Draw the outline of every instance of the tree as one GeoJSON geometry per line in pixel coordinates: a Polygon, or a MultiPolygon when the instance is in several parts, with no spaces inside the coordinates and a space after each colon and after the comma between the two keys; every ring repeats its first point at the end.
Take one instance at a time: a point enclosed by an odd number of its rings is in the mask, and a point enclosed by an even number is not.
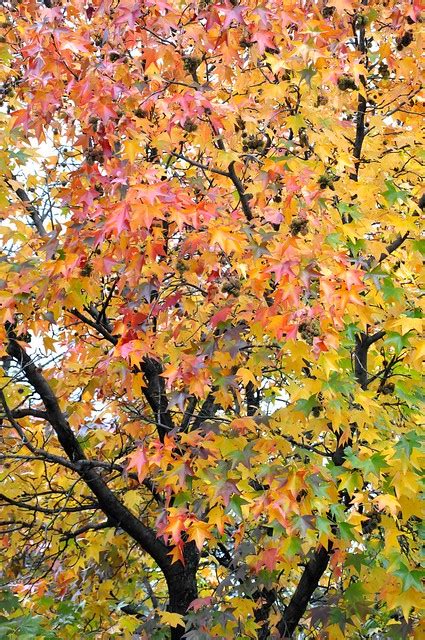
{"type": "Polygon", "coordinates": [[[2,351],[1,406],[1,638],[136,638],[206,640],[213,638],[420,638],[421,574],[419,569],[420,453],[421,276],[424,144],[421,129],[421,15],[418,1],[330,0],[247,1],[62,0],[4,0],[1,11],[1,285],[0,324],[2,351]]]}

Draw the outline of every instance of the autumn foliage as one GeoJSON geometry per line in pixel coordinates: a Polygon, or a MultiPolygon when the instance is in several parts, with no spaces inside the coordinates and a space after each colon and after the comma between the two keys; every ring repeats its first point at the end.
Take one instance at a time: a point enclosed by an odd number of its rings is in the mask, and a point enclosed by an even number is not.
{"type": "Polygon", "coordinates": [[[0,638],[178,640],[315,638],[325,640],[422,638],[420,550],[421,388],[421,296],[424,141],[423,130],[423,19],[418,0],[28,0],[5,0],[0,7],[0,206],[1,213],[0,298],[0,638]]]}

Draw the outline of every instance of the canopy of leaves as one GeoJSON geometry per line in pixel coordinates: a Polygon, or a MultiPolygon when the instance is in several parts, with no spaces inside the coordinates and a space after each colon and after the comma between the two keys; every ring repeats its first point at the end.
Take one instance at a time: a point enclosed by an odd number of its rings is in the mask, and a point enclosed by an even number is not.
{"type": "Polygon", "coordinates": [[[0,450],[0,638],[122,638],[190,640],[308,637],[332,640],[423,637],[420,622],[422,590],[420,566],[421,366],[423,358],[421,294],[424,142],[423,135],[423,19],[418,0],[35,0],[4,0],[0,10],[0,284],[1,431],[0,450]]]}

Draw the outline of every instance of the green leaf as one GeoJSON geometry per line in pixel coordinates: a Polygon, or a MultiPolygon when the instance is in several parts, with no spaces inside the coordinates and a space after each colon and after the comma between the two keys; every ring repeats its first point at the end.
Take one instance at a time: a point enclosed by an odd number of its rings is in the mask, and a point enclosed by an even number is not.
{"type": "Polygon", "coordinates": [[[397,380],[395,384],[395,390],[394,392],[397,397],[411,406],[416,406],[425,403],[425,395],[421,387],[417,386],[409,387],[405,381],[401,380],[397,380]]]}
{"type": "Polygon", "coordinates": [[[362,470],[365,475],[371,474],[375,475],[379,477],[382,470],[388,468],[389,466],[385,459],[380,453],[375,453],[371,456],[362,461],[361,466],[362,470]]]}
{"type": "Polygon", "coordinates": [[[10,60],[11,58],[11,54],[7,45],[5,45],[0,47],[0,59],[2,62],[7,64],[10,60]]]}
{"type": "Polygon", "coordinates": [[[332,247],[333,249],[337,249],[342,244],[343,240],[339,232],[333,232],[335,233],[328,234],[325,239],[325,243],[332,247]]]}
{"type": "Polygon", "coordinates": [[[382,454],[376,453],[362,460],[355,455],[350,447],[345,448],[345,456],[354,469],[358,469],[362,471],[365,476],[371,474],[379,477],[382,470],[388,468],[389,466],[382,454]]]}
{"type": "Polygon", "coordinates": [[[238,517],[242,519],[243,517],[241,506],[248,503],[249,502],[238,495],[233,495],[230,500],[228,509],[231,509],[238,517]]]}
{"type": "Polygon", "coordinates": [[[416,240],[412,242],[412,246],[414,250],[418,251],[423,255],[425,255],[425,239],[419,239],[421,240],[416,240]]]}
{"type": "Polygon", "coordinates": [[[355,537],[354,530],[354,526],[344,522],[339,522],[338,525],[340,532],[342,540],[346,540],[349,541],[354,539],[355,537]]]}
{"type": "Polygon", "coordinates": [[[359,238],[360,239],[352,240],[348,240],[346,244],[350,252],[356,257],[357,257],[364,248],[365,246],[365,242],[364,240],[359,238]]]}
{"type": "Polygon", "coordinates": [[[0,593],[0,610],[5,612],[10,613],[16,610],[19,606],[19,599],[9,590],[2,590],[0,593]]]}
{"type": "Polygon", "coordinates": [[[308,416],[311,412],[313,408],[318,407],[320,404],[317,399],[316,395],[312,395],[307,399],[300,399],[296,402],[295,407],[296,411],[301,411],[304,415],[308,416]]]}
{"type": "Polygon", "coordinates": [[[294,556],[300,552],[301,548],[301,541],[299,537],[291,536],[289,544],[286,550],[286,554],[289,558],[294,556]]]}
{"type": "Polygon", "coordinates": [[[352,204],[348,204],[341,202],[337,204],[337,208],[342,217],[343,216],[353,220],[357,220],[362,218],[362,214],[356,206],[352,204]]]}
{"type": "Polygon", "coordinates": [[[409,194],[407,191],[402,190],[398,190],[395,186],[392,180],[386,180],[385,182],[387,189],[383,194],[384,198],[390,205],[394,205],[397,201],[404,202],[408,198],[409,194]]]}
{"type": "Polygon", "coordinates": [[[360,575],[363,566],[367,564],[366,560],[367,560],[365,553],[349,553],[346,558],[345,563],[347,567],[350,566],[354,567],[357,573],[360,575]]]}
{"type": "Polygon", "coordinates": [[[310,64],[310,66],[302,70],[300,74],[302,80],[303,80],[307,83],[310,88],[311,86],[311,81],[313,77],[317,74],[317,70],[313,67],[310,64]]]}
{"type": "Polygon", "coordinates": [[[365,590],[361,582],[357,581],[358,582],[352,582],[344,592],[344,597],[349,603],[354,604],[360,601],[363,601],[365,596],[365,590]]]}
{"type": "Polygon", "coordinates": [[[299,115],[289,116],[287,119],[286,123],[288,127],[294,130],[297,134],[300,128],[304,128],[308,127],[306,122],[302,116],[298,114],[299,115]]]}
{"type": "Polygon", "coordinates": [[[398,334],[400,333],[388,331],[385,337],[384,344],[386,346],[390,346],[394,347],[396,354],[398,354],[405,348],[409,346],[409,337],[411,337],[411,334],[407,333],[404,335],[398,334]]]}
{"type": "Polygon", "coordinates": [[[382,291],[385,301],[389,302],[394,301],[400,300],[403,298],[404,292],[402,288],[394,286],[393,280],[389,277],[385,277],[382,282],[382,291]]]}
{"type": "Polygon", "coordinates": [[[317,516],[316,519],[316,526],[318,531],[322,534],[328,536],[332,533],[331,525],[330,521],[326,518],[322,516],[317,516]]]}
{"type": "Polygon", "coordinates": [[[403,591],[407,591],[411,587],[421,592],[423,591],[423,581],[425,577],[425,571],[415,569],[411,571],[404,563],[400,562],[399,569],[393,573],[402,579],[403,591]]]}

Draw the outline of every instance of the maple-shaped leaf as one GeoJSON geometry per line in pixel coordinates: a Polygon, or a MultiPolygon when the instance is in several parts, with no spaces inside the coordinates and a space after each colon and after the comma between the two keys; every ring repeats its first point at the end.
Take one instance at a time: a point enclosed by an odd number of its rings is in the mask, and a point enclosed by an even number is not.
{"type": "Polygon", "coordinates": [[[173,628],[180,626],[184,626],[184,617],[180,614],[167,611],[157,611],[158,615],[162,623],[168,625],[173,628]]]}
{"type": "Polygon", "coordinates": [[[200,552],[204,544],[205,540],[212,537],[210,530],[210,525],[204,522],[200,521],[192,522],[188,530],[188,539],[194,541],[200,552]]]}
{"type": "Polygon", "coordinates": [[[215,328],[216,327],[220,324],[225,322],[228,318],[230,315],[232,311],[232,307],[223,307],[222,309],[217,312],[211,317],[210,321],[211,325],[215,328]]]}
{"type": "Polygon", "coordinates": [[[274,38],[274,34],[268,31],[259,29],[255,31],[251,38],[253,42],[256,42],[259,50],[260,54],[263,54],[265,50],[277,51],[274,38]]]}
{"type": "Polygon", "coordinates": [[[388,510],[390,514],[396,518],[400,510],[400,504],[396,497],[388,494],[377,496],[374,500],[374,502],[377,506],[379,510],[388,510]]]}
{"type": "Polygon", "coordinates": [[[190,607],[188,607],[196,613],[201,608],[210,606],[210,605],[212,601],[212,596],[208,596],[210,597],[198,598],[192,601],[190,607]]]}
{"type": "Polygon", "coordinates": [[[424,358],[422,298],[424,190],[422,28],[419,2],[206,0],[188,3],[157,0],[12,2],[0,11],[0,236],[0,346],[1,405],[0,584],[12,582],[19,602],[4,608],[11,616],[0,625],[21,636],[42,637],[52,628],[59,637],[79,637],[88,626],[100,637],[142,635],[176,640],[304,634],[350,640],[368,632],[380,637],[420,637],[420,527],[422,363],[424,358]]]}
{"type": "Polygon", "coordinates": [[[149,471],[149,464],[147,456],[144,447],[140,447],[128,457],[127,470],[136,469],[139,481],[139,482],[143,482],[147,475],[149,471]]]}

